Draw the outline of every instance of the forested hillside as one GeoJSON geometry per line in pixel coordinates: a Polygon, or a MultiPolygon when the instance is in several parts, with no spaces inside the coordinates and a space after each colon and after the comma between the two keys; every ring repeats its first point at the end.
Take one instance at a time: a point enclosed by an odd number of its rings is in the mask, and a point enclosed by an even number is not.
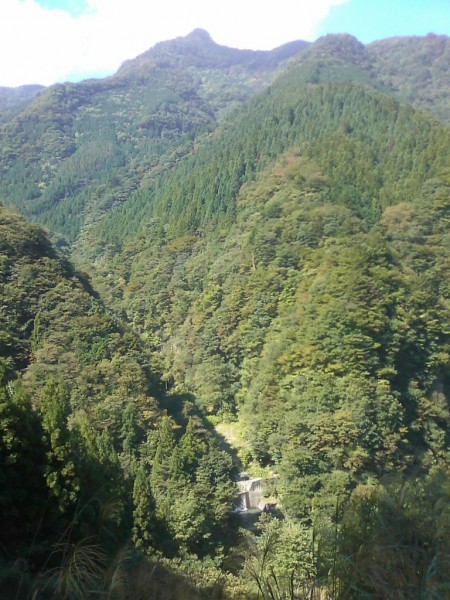
{"type": "Polygon", "coordinates": [[[448,37],[430,34],[424,38],[413,37],[409,38],[393,38],[376,42],[368,46],[368,53],[377,66],[377,76],[383,85],[394,90],[398,98],[437,115],[440,119],[448,124],[450,120],[450,114],[448,98],[448,62],[450,55],[450,41],[448,37]]]}
{"type": "Polygon", "coordinates": [[[449,79],[445,64],[450,42],[446,36],[384,40],[365,47],[350,35],[327,36],[310,45],[298,41],[270,52],[240,51],[216,45],[205,31],[196,30],[187,37],[159,44],[105,80],[53,86],[42,92],[0,129],[1,199],[43,225],[78,268],[59,256],[42,230],[2,208],[1,266],[2,458],[8,464],[2,492],[2,516],[11,541],[3,558],[5,589],[15,590],[25,576],[13,560],[27,555],[26,598],[36,589],[38,572],[55,598],[91,597],[76,578],[65,577],[76,548],[96,549],[88,570],[97,594],[126,599],[125,587],[114,591],[113,564],[129,583],[139,567],[134,597],[163,597],[168,580],[176,598],[281,599],[446,598],[450,593],[449,515],[450,371],[450,178],[449,79]],[[271,477],[284,520],[263,515],[256,532],[238,532],[232,509],[238,468],[271,477]],[[218,433],[224,425],[233,429],[236,448],[228,448],[218,433]],[[107,526],[102,519],[112,504],[115,516],[107,526]],[[26,477],[30,490],[19,484],[26,477]]]}
{"type": "Polygon", "coordinates": [[[70,240],[76,238],[82,227],[98,220],[103,213],[120,204],[152,174],[168,170],[194,148],[198,135],[210,130],[221,116],[266,86],[291,56],[306,46],[306,42],[295,42],[270,52],[239,51],[220,46],[214,43],[206,32],[196,30],[187,37],[159,44],[143,55],[124,64],[115,76],[102,80],[91,80],[75,84],[59,84],[48,88],[13,119],[4,126],[0,133],[0,167],[1,171],[0,198],[13,205],[29,218],[44,223],[70,240]]]}
{"type": "Polygon", "coordinates": [[[97,594],[110,593],[119,574],[125,587],[129,571],[138,568],[148,573],[151,589],[164,588],[164,572],[152,581],[152,565],[141,564],[131,548],[141,548],[144,555],[161,552],[170,557],[183,553],[203,556],[231,539],[227,530],[230,505],[234,497],[232,459],[222,451],[205,428],[194,406],[186,401],[180,411],[176,399],[166,399],[170,413],[161,404],[163,396],[159,385],[148,369],[147,353],[135,335],[111,318],[84,278],[74,273],[70,264],[58,258],[43,231],[2,208],[0,214],[1,305],[0,374],[0,455],[2,460],[0,506],[2,540],[0,575],[1,597],[78,597],[93,586],[97,594]]]}

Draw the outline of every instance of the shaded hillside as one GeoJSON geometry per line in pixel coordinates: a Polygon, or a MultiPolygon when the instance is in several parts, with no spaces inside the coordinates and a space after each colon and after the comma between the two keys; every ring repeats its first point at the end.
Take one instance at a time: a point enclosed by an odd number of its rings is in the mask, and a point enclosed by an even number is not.
{"type": "Polygon", "coordinates": [[[2,208],[0,212],[0,305],[0,454],[1,469],[0,516],[2,539],[0,554],[0,588],[2,597],[26,597],[46,585],[47,597],[61,597],[61,586],[77,586],[96,585],[99,593],[113,583],[105,565],[120,559],[120,552],[133,553],[135,566],[147,555],[158,551],[162,557],[187,552],[201,556],[233,537],[229,525],[229,510],[234,494],[232,462],[206,430],[193,405],[186,401],[179,412],[177,398],[164,397],[171,418],[155,397],[162,397],[160,386],[148,369],[148,355],[137,338],[109,315],[86,281],[55,253],[43,231],[2,208]],[[76,560],[77,549],[91,557],[79,573],[61,583],[66,560],[76,560]]]}

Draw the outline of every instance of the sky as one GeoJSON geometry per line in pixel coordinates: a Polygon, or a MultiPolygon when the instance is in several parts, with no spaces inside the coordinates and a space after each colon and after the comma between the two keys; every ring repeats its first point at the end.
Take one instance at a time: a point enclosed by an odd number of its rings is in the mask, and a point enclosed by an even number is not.
{"type": "Polygon", "coordinates": [[[34,83],[49,85],[56,82],[75,81],[91,77],[102,77],[114,73],[123,61],[135,57],[160,41],[187,34],[197,27],[206,29],[217,43],[239,48],[270,49],[296,39],[312,41],[325,34],[345,32],[353,34],[364,43],[397,35],[450,34],[450,0],[173,0],[0,0],[0,86],[15,86],[34,83]]]}

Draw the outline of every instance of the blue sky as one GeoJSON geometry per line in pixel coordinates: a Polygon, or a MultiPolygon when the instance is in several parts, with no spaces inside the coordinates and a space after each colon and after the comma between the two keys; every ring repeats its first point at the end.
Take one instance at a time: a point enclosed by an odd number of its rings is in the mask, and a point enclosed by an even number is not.
{"type": "Polygon", "coordinates": [[[331,7],[327,17],[316,27],[318,35],[329,33],[347,32],[353,34],[364,43],[395,36],[412,35],[425,35],[430,32],[450,35],[450,0],[350,0],[352,1],[338,6],[331,7]]]}
{"type": "Polygon", "coordinates": [[[89,11],[89,3],[85,0],[39,0],[36,2],[44,8],[52,10],[56,9],[60,9],[66,11],[72,16],[77,17],[89,11]]]}
{"type": "Polygon", "coordinates": [[[0,66],[0,85],[15,86],[30,83],[50,84],[59,81],[74,81],[89,77],[101,77],[113,73],[123,61],[141,53],[159,41],[186,34],[198,26],[207,29],[217,43],[242,48],[269,49],[295,39],[313,40],[326,33],[349,32],[365,43],[378,39],[398,35],[424,35],[428,33],[450,34],[450,0],[276,0],[230,0],[219,2],[212,0],[0,0],[0,51],[3,57],[0,66]]]}

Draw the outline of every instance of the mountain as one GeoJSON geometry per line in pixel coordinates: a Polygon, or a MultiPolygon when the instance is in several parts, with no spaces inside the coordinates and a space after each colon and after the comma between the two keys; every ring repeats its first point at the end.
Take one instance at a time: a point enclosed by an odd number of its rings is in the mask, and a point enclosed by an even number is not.
{"type": "Polygon", "coordinates": [[[306,46],[306,42],[295,42],[270,52],[240,51],[216,45],[206,33],[197,30],[186,37],[159,44],[139,57],[124,64],[115,76],[102,80],[92,80],[74,84],[59,84],[48,88],[3,127],[0,133],[2,181],[0,187],[0,197],[7,203],[16,207],[26,216],[45,224],[73,241],[84,225],[90,225],[140,187],[143,177],[168,168],[193,149],[197,137],[212,128],[221,117],[267,85],[292,56],[306,46]]]}
{"type": "MultiPolygon", "coordinates": [[[[393,433],[399,441],[410,431],[412,445],[426,453],[428,442],[418,444],[417,425],[400,416],[409,406],[411,385],[433,396],[434,385],[448,387],[446,360],[449,338],[434,325],[448,322],[445,259],[445,223],[440,216],[448,190],[449,131],[434,121],[361,84],[336,82],[304,87],[302,66],[286,75],[267,93],[254,100],[226,129],[150,188],[131,198],[126,206],[104,220],[99,230],[112,244],[95,257],[96,284],[111,305],[118,304],[152,349],[163,357],[163,377],[178,389],[193,393],[208,413],[239,414],[251,431],[254,452],[262,462],[282,459],[284,451],[279,449],[279,417],[284,419],[295,379],[313,372],[322,381],[346,381],[351,376],[362,377],[356,385],[370,397],[381,382],[392,406],[399,401],[393,433]],[[428,300],[425,321],[418,317],[425,305],[411,306],[417,285],[428,300]],[[408,329],[410,337],[407,348],[398,345],[408,329]],[[430,277],[429,284],[422,280],[424,268],[430,277]],[[432,357],[434,346],[444,362],[432,357]],[[412,220],[416,233],[406,233],[412,220]],[[117,243],[130,239],[117,253],[117,243]],[[404,314],[413,320],[402,323],[404,314]]],[[[93,246],[93,258],[102,246],[93,246]]],[[[411,468],[417,459],[410,453],[411,468]]],[[[404,451],[399,462],[406,466],[404,451]]]]}
{"type": "MultiPolygon", "coordinates": [[[[241,50],[219,45],[214,42],[207,31],[200,29],[196,29],[186,36],[159,43],[149,50],[136,58],[125,62],[118,71],[117,75],[136,77],[139,73],[144,77],[155,65],[155,61],[160,63],[164,62],[165,67],[174,67],[192,69],[202,69],[223,70],[233,77],[233,70],[239,70],[242,74],[248,71],[264,74],[268,69],[277,69],[283,60],[288,60],[305,48],[309,46],[309,43],[301,40],[290,42],[270,51],[241,50]]],[[[263,81],[254,84],[263,87],[263,81]]]]}
{"type": "MultiPolygon", "coordinates": [[[[278,490],[287,513],[309,530],[332,531],[338,500],[374,492],[385,479],[427,477],[447,464],[449,439],[449,344],[447,219],[448,211],[450,130],[433,116],[398,101],[396,90],[383,83],[367,49],[350,36],[328,36],[305,49],[271,85],[228,118],[188,156],[171,169],[154,176],[124,203],[81,237],[75,248],[78,260],[91,269],[96,286],[109,306],[120,306],[152,352],[160,356],[162,377],[174,391],[193,394],[205,413],[224,420],[235,419],[244,438],[239,457],[249,469],[255,463],[279,473],[278,490]]],[[[371,592],[385,593],[373,582],[371,592]]],[[[343,587],[341,598],[350,597],[343,587]]]]}
{"type": "Polygon", "coordinates": [[[0,106],[3,108],[9,108],[30,102],[41,91],[45,89],[44,86],[36,85],[25,85],[17,87],[0,87],[0,106]]]}
{"type": "Polygon", "coordinates": [[[73,242],[83,229],[94,225],[162,171],[168,171],[186,155],[194,153],[199,142],[231,113],[270,83],[293,60],[303,64],[303,77],[312,85],[323,79],[359,80],[402,101],[432,111],[445,121],[448,117],[446,77],[441,75],[449,42],[445,36],[380,42],[365,47],[350,35],[325,36],[310,46],[305,42],[293,42],[269,52],[237,50],[216,45],[205,31],[196,30],[188,36],[162,43],[123,65],[115,76],[102,80],[52,86],[35,97],[36,88],[13,92],[27,98],[26,103],[14,106],[14,113],[8,112],[0,132],[1,200],[19,210],[28,218],[44,224],[73,242]],[[420,61],[411,60],[407,68],[395,75],[402,56],[407,62],[412,45],[432,62],[426,86],[421,86],[420,61]],[[396,47],[394,60],[390,49],[396,47]]]}
{"type": "Polygon", "coordinates": [[[377,67],[377,76],[381,83],[390,89],[394,90],[397,97],[403,102],[410,103],[419,108],[433,113],[441,120],[448,124],[450,120],[450,113],[448,99],[448,62],[450,54],[450,40],[447,36],[430,34],[425,37],[393,38],[372,43],[368,47],[368,52],[377,67]]]}
{"type": "Polygon", "coordinates": [[[26,107],[37,95],[45,87],[37,85],[25,85],[16,88],[4,87],[0,87],[0,122],[4,123],[12,119],[15,115],[26,107]]]}
{"type": "MultiPolygon", "coordinates": [[[[87,488],[99,490],[101,506],[108,505],[115,487],[121,508],[112,543],[106,543],[97,517],[77,522],[74,535],[79,543],[93,535],[108,565],[120,564],[129,581],[152,581],[153,560],[194,584],[202,598],[271,598],[306,597],[311,589],[339,600],[367,597],[446,597],[450,580],[448,542],[450,414],[450,309],[448,231],[450,187],[450,138],[445,61],[449,40],[445,35],[385,40],[365,46],[350,35],[329,35],[311,44],[297,41],[267,53],[217,46],[204,30],[196,30],[186,37],[161,43],[125,65],[110,79],[54,86],[41,92],[1,128],[1,198],[52,230],[51,236],[76,266],[60,256],[42,230],[3,209],[2,325],[4,457],[28,452],[26,444],[11,445],[24,413],[32,414],[38,457],[35,516],[49,494],[56,532],[74,521],[75,499],[88,502],[87,488]],[[281,501],[284,520],[261,518],[257,533],[237,534],[230,513],[237,466],[271,482],[266,504],[281,501]],[[128,537],[143,578],[134,577],[132,561],[118,560],[128,537]]],[[[24,512],[28,506],[17,485],[5,490],[3,506],[10,496],[24,512]]],[[[14,556],[24,553],[26,530],[15,537],[14,556]]],[[[50,520],[41,540],[54,548],[50,520]]],[[[113,579],[99,567],[110,594],[113,579]]],[[[42,573],[48,553],[32,573],[42,573]]]]}
{"type": "MultiPolygon", "coordinates": [[[[85,279],[67,261],[59,257],[43,231],[0,206],[0,306],[0,454],[1,468],[0,516],[2,547],[0,554],[0,590],[3,598],[15,597],[18,587],[23,598],[45,589],[48,598],[70,594],[71,585],[84,595],[93,584],[100,594],[114,588],[114,579],[104,566],[117,560],[125,582],[126,561],[121,555],[130,539],[148,553],[148,544],[172,556],[182,548],[202,554],[230,538],[228,507],[234,498],[233,464],[204,426],[193,404],[186,401],[180,410],[176,410],[177,399],[164,393],[148,366],[149,356],[136,336],[108,313],[85,279]],[[67,562],[81,560],[80,573],[66,574],[67,562]],[[83,563],[83,552],[91,556],[89,565],[83,563]],[[207,539],[206,533],[215,532],[215,541],[207,539]],[[174,464],[171,453],[175,451],[178,463],[174,464]],[[189,517],[189,529],[183,521],[189,517]],[[201,502],[207,493],[208,503],[201,502]]],[[[151,585],[155,594],[168,585],[179,585],[176,577],[136,556],[132,565],[140,564],[141,572],[159,570],[151,585]]]]}

